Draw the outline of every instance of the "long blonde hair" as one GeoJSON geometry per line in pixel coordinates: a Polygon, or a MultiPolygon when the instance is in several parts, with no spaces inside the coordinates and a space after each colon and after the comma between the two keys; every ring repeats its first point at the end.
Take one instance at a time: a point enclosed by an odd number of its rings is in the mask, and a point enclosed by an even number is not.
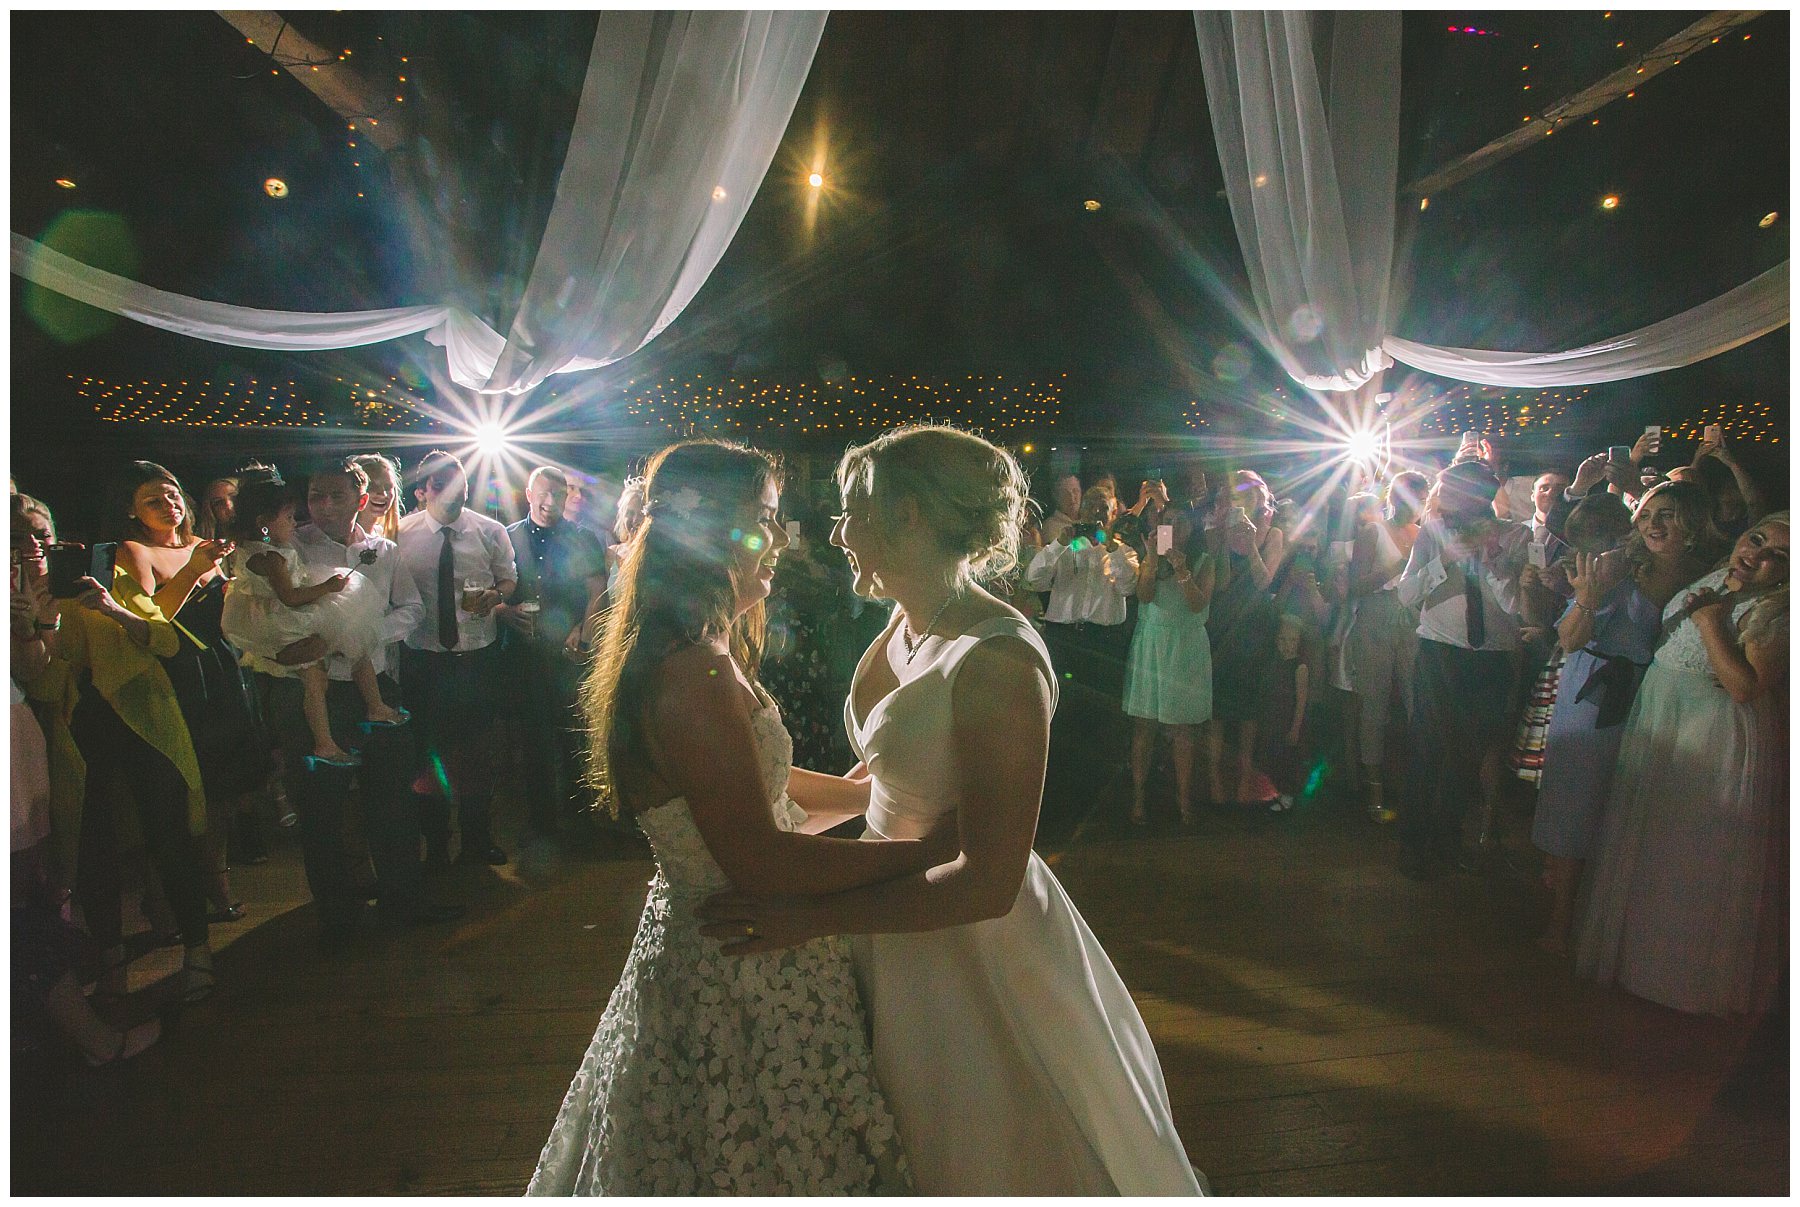
{"type": "Polygon", "coordinates": [[[389,494],[389,505],[370,529],[390,541],[396,538],[401,509],[400,504],[402,489],[402,470],[397,460],[379,453],[351,456],[350,461],[362,469],[368,482],[372,483],[378,470],[385,472],[391,487],[389,494]]]}
{"type": "Polygon", "coordinates": [[[597,791],[599,804],[617,817],[625,809],[628,783],[651,766],[641,722],[656,668],[672,651],[725,636],[734,659],[753,679],[759,668],[765,632],[765,608],[760,601],[741,615],[736,614],[736,589],[731,576],[739,513],[759,500],[770,483],[780,484],[780,467],[770,455],[741,444],[709,439],[682,441],[653,456],[645,473],[646,516],[627,542],[591,668],[582,685],[581,700],[589,737],[586,782],[597,791]]]}

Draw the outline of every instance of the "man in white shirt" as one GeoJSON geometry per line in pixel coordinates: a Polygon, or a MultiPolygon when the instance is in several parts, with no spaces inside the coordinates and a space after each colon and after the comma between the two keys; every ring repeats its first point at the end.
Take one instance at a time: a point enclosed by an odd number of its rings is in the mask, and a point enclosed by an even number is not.
{"type": "Polygon", "coordinates": [[[423,619],[401,646],[401,678],[407,705],[414,713],[426,764],[417,783],[436,783],[444,794],[420,795],[428,855],[435,864],[448,858],[450,799],[456,800],[461,838],[458,862],[499,865],[508,857],[494,842],[491,825],[498,646],[494,609],[514,592],[517,576],[513,547],[503,524],[467,509],[468,479],[462,463],[450,453],[436,449],[425,456],[409,479],[420,509],[401,519],[396,542],[422,597],[423,619]]]}
{"type": "Polygon", "coordinates": [[[1096,486],[1083,497],[1078,521],[1033,553],[1023,578],[1029,588],[1050,592],[1044,619],[1045,638],[1059,682],[1060,702],[1054,717],[1046,778],[1045,819],[1051,831],[1071,822],[1089,807],[1124,759],[1125,724],[1120,706],[1129,640],[1127,598],[1134,588],[1139,562],[1136,552],[1104,530],[1110,499],[1096,486]]]}
{"type": "Polygon", "coordinates": [[[1395,588],[1403,606],[1420,608],[1408,768],[1401,800],[1402,873],[1419,880],[1436,876],[1444,862],[1462,862],[1461,827],[1467,802],[1484,798],[1480,769],[1484,757],[1503,734],[1509,710],[1514,663],[1519,645],[1519,574],[1526,561],[1531,528],[1495,521],[1491,508],[1501,483],[1484,464],[1467,460],[1439,473],[1417,540],[1395,588]]]}
{"type": "Polygon", "coordinates": [[[1074,475],[1068,475],[1056,481],[1055,490],[1056,509],[1044,520],[1042,527],[1042,538],[1046,545],[1057,542],[1076,521],[1083,497],[1079,478],[1074,475]]]}
{"type": "MultiPolygon", "coordinates": [[[[361,696],[351,682],[351,660],[334,653],[328,660],[327,707],[335,737],[341,746],[360,748],[362,763],[355,770],[324,765],[308,770],[304,756],[314,747],[298,679],[262,675],[266,711],[272,735],[284,750],[288,797],[298,815],[307,885],[318,905],[321,945],[329,949],[350,940],[366,904],[344,836],[352,782],[356,784],[383,920],[400,926],[446,921],[461,915],[461,908],[426,902],[418,857],[419,815],[409,789],[415,760],[411,726],[361,726],[365,712],[361,696]]],[[[386,647],[411,631],[423,614],[418,590],[392,543],[364,531],[355,521],[367,500],[367,474],[347,459],[329,465],[310,476],[306,498],[310,522],[297,530],[295,544],[305,564],[323,573],[346,570],[362,575],[390,602],[382,618],[382,643],[369,655],[380,677],[384,699],[397,702],[400,694],[390,675],[386,647]]],[[[313,637],[284,651],[284,660],[317,655],[304,647],[319,640],[313,637]]]]}

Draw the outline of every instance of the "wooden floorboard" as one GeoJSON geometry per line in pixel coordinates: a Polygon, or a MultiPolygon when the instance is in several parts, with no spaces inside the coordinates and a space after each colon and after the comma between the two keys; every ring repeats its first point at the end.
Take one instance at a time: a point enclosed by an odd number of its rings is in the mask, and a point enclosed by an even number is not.
{"type": "MultiPolygon", "coordinates": [[[[1217,1194],[1787,1194],[1789,1180],[1785,1013],[1765,1027],[1683,1016],[1578,980],[1531,942],[1544,914],[1517,816],[1508,820],[1514,867],[1421,886],[1394,874],[1393,832],[1368,825],[1354,808],[1314,803],[1289,816],[1209,812],[1194,832],[1141,835],[1091,821],[1051,861],[1131,988],[1159,1048],[1178,1129],[1217,1194]]],[[[162,1043],[126,1068],[88,1072],[55,1047],[14,1055],[11,1191],[23,1194],[518,1194],[629,950],[650,869],[648,862],[524,854],[526,869],[453,869],[439,888],[472,906],[457,926],[367,937],[340,955],[319,956],[296,851],[287,843],[270,864],[235,871],[251,920],[218,930],[220,992],[179,1016],[162,1043]]],[[[165,990],[178,953],[162,950],[138,962],[132,981],[144,1010],[165,990]]]]}

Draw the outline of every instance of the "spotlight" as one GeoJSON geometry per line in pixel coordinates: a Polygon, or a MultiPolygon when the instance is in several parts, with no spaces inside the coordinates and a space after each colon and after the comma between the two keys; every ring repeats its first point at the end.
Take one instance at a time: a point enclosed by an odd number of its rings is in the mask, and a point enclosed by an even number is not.
{"type": "Polygon", "coordinates": [[[288,196],[289,188],[285,181],[279,178],[272,177],[265,180],[263,187],[269,197],[279,199],[288,196]]]}
{"type": "Polygon", "coordinates": [[[808,183],[813,189],[821,189],[825,183],[822,174],[815,172],[808,175],[808,183]]]}
{"type": "Polygon", "coordinates": [[[1365,463],[1374,461],[1379,456],[1381,440],[1378,433],[1371,430],[1360,430],[1351,433],[1342,439],[1344,453],[1347,459],[1365,463]]]}
{"type": "Polygon", "coordinates": [[[510,445],[508,434],[504,426],[497,422],[488,421],[475,426],[472,433],[478,451],[485,455],[493,456],[507,449],[510,445]]]}
{"type": "Polygon", "coordinates": [[[1619,204],[1619,198],[1615,195],[1608,195],[1603,197],[1600,203],[1602,208],[1606,210],[1614,210],[1619,204]]]}

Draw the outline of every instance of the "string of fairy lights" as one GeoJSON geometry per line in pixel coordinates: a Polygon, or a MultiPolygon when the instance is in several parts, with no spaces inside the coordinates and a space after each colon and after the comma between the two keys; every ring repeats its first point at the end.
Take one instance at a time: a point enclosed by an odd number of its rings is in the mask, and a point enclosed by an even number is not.
{"type": "Polygon", "coordinates": [[[961,380],[921,378],[917,375],[876,378],[849,375],[840,381],[789,383],[734,377],[709,382],[703,374],[672,377],[634,387],[623,400],[626,415],[673,433],[745,433],[773,430],[806,434],[871,430],[927,418],[978,425],[989,432],[1053,430],[1062,411],[1063,374],[1053,381],[1006,379],[1005,375],[968,375],[961,380]]]}
{"type": "MultiPolygon", "coordinates": [[[[1420,396],[1410,395],[1386,408],[1385,415],[1394,424],[1396,435],[1411,438],[1452,437],[1466,431],[1522,437],[1564,438],[1564,425],[1575,416],[1591,417],[1591,406],[1577,413],[1570,409],[1586,401],[1592,387],[1512,391],[1490,386],[1462,385],[1420,396]]],[[[1691,412],[1659,418],[1666,439],[1700,441],[1706,427],[1716,423],[1733,442],[1780,444],[1784,425],[1768,401],[1704,402],[1691,412]]],[[[1277,420],[1302,413],[1302,407],[1285,388],[1276,388],[1259,400],[1258,412],[1277,420]]],[[[1219,409],[1219,403],[1190,398],[1182,415],[1186,428],[1203,432],[1219,409]]],[[[1310,404],[1309,414],[1317,412],[1317,404],[1310,404]]]]}
{"type": "Polygon", "coordinates": [[[231,379],[113,381],[67,374],[77,396],[92,399],[95,416],[104,422],[214,428],[263,427],[356,427],[393,430],[415,430],[431,426],[432,421],[415,406],[423,397],[401,386],[397,377],[378,383],[337,377],[331,390],[318,392],[331,398],[330,404],[316,400],[293,380],[231,379]]]}
{"type": "MultiPolygon", "coordinates": [[[[760,431],[794,434],[862,433],[930,418],[1024,438],[1054,433],[1063,417],[1065,373],[1047,381],[972,374],[959,379],[899,375],[877,378],[852,374],[836,382],[795,382],[731,376],[715,379],[699,373],[628,384],[622,395],[595,403],[642,426],[675,435],[714,434],[753,438],[760,431]]],[[[76,396],[92,400],[94,415],[104,422],[208,428],[261,427],[324,427],[420,432],[442,426],[428,397],[393,376],[383,380],[338,377],[316,391],[289,379],[116,380],[68,374],[76,396]]],[[[1496,387],[1462,385],[1390,404],[1385,413],[1405,438],[1452,437],[1463,431],[1561,439],[1568,420],[1592,409],[1572,410],[1588,398],[1591,387],[1510,392],[1496,387]]],[[[1785,421],[1767,401],[1706,401],[1687,413],[1661,416],[1665,438],[1698,441],[1707,426],[1717,424],[1733,442],[1780,444],[1785,421]]],[[[1259,398],[1257,413],[1277,422],[1302,413],[1303,405],[1281,387],[1259,398]]],[[[1216,417],[1221,403],[1192,398],[1181,415],[1186,429],[1202,434],[1216,417]]]]}

